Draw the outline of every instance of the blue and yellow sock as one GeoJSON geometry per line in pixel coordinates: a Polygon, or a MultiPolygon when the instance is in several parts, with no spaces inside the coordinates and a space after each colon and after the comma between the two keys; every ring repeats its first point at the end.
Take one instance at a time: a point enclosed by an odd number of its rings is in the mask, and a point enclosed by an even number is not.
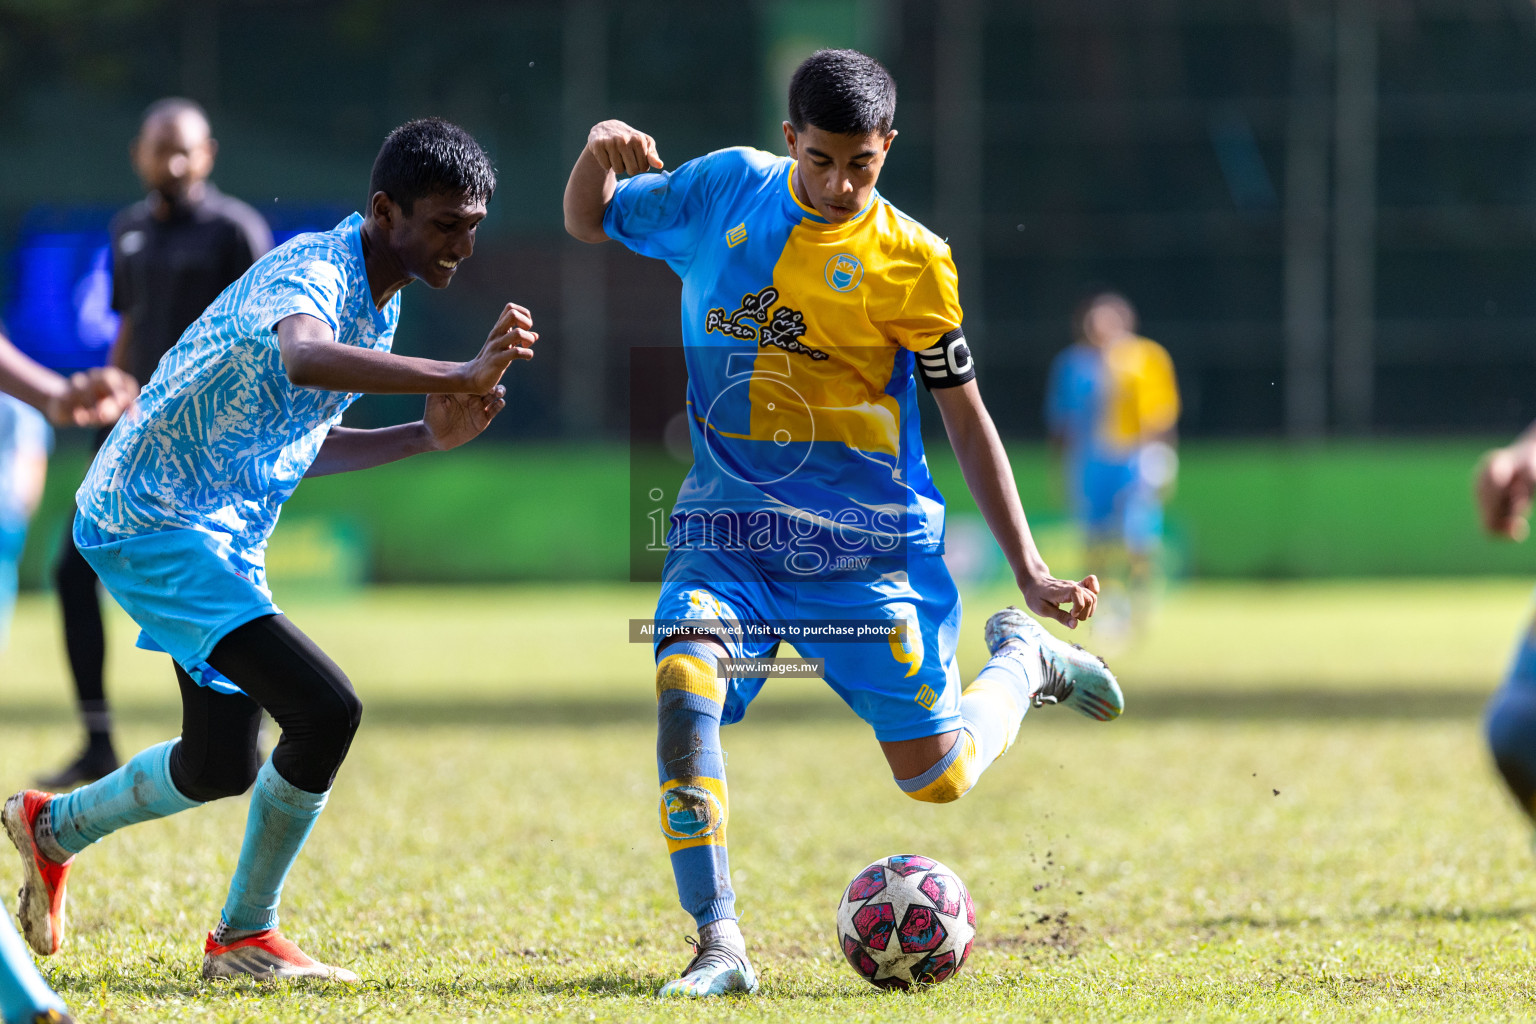
{"type": "Polygon", "coordinates": [[[0,1019],[7,1024],[22,1024],[51,1009],[61,1013],[66,1012],[65,1004],[51,989],[40,975],[21,938],[14,929],[8,916],[0,915],[0,1019]]]}
{"type": "Polygon", "coordinates": [[[727,682],[715,674],[720,652],[714,644],[685,641],[667,645],[657,666],[658,728],[657,755],[661,791],[660,826],[667,843],[681,903],[701,929],[713,921],[736,918],[735,896],[730,884],[726,839],[728,799],[719,729],[727,682]]]}
{"type": "Polygon", "coordinates": [[[236,869],[222,914],[223,924],[240,931],[258,931],[276,927],[281,891],[286,878],[326,803],[329,792],[313,793],[300,789],[283,779],[268,759],[259,772],[252,794],[245,835],[236,869]]]}
{"type": "Polygon", "coordinates": [[[177,789],[171,779],[170,758],[179,740],[173,740],[148,748],[102,779],[50,801],[48,805],[48,831],[51,841],[71,856],[124,826],[164,817],[200,805],[177,789]]]}
{"type": "Polygon", "coordinates": [[[962,731],[949,751],[927,771],[911,779],[896,779],[898,786],[914,799],[926,802],[945,803],[958,799],[973,787],[987,767],[1012,746],[1029,705],[1034,681],[1030,673],[1033,662],[1030,654],[1010,647],[993,656],[961,698],[962,731]]]}

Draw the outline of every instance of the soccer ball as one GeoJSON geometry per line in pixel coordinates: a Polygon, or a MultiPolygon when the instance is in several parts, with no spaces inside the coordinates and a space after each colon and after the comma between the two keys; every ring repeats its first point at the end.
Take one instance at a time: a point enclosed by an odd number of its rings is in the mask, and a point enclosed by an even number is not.
{"type": "Polygon", "coordinates": [[[845,890],[838,911],[837,924],[840,947],[855,971],[877,987],[902,989],[945,981],[959,971],[968,957],[975,931],[975,911],[969,892],[958,876],[939,862],[919,855],[894,855],[875,862],[859,873],[845,890]]]}

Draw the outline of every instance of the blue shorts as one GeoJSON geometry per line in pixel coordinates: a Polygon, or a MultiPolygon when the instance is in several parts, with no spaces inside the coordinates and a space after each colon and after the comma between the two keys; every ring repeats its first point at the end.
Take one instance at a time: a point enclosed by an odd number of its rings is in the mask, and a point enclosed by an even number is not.
{"type": "MultiPolygon", "coordinates": [[[[917,625],[904,645],[895,639],[866,642],[794,641],[795,649],[805,658],[825,659],[825,681],[871,727],[880,741],[901,741],[945,733],[961,727],[961,683],[955,654],[962,611],[959,594],[939,553],[910,553],[903,558],[906,574],[862,582],[817,579],[786,582],[746,552],[674,546],[666,558],[655,616],[656,620],[886,620],[917,625]]],[[[722,724],[740,721],[766,678],[729,678],[722,724]]],[[[767,658],[778,649],[779,639],[729,641],[730,655],[736,658],[767,658]]]]}
{"type": "Polygon", "coordinates": [[[1163,507],[1157,492],[1142,480],[1137,463],[1082,458],[1069,472],[1070,499],[1074,516],[1093,540],[1115,540],[1134,553],[1147,552],[1160,541],[1163,530],[1163,507]]]}
{"type": "Polygon", "coordinates": [[[173,529],[136,536],[109,534],[77,512],[72,532],[77,547],[113,597],[141,627],[137,647],[168,653],[200,685],[226,693],[240,693],[240,689],[206,663],[206,659],[220,640],[235,628],[259,617],[280,613],[267,587],[264,567],[233,548],[230,537],[192,529],[173,529]]]}

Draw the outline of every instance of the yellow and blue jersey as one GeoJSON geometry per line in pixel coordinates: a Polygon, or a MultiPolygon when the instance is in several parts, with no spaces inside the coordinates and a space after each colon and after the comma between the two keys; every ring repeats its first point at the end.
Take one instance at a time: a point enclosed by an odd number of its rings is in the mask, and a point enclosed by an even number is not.
{"type": "MultiPolygon", "coordinates": [[[[695,523],[736,517],[749,532],[765,512],[838,534],[840,549],[937,551],[942,543],[945,507],[926,466],[918,421],[914,375],[918,356],[942,362],[935,345],[962,336],[956,271],[945,242],[877,195],[849,222],[831,224],[793,195],[793,160],[746,148],[733,148],[691,160],[669,173],[644,173],[621,182],[605,214],[605,232],[641,255],[665,260],[682,279],[682,328],[689,379],[687,403],[694,462],[673,509],[673,543],[695,523]]],[[[969,355],[961,344],[956,350],[968,371],[969,355]]]]}
{"type": "Polygon", "coordinates": [[[1047,388],[1046,417],[1051,432],[1061,437],[1069,451],[1090,459],[1109,462],[1132,460],[1144,444],[1171,430],[1178,420],[1180,401],[1171,358],[1162,346],[1146,338],[1128,337],[1099,349],[1080,343],[1063,351],[1053,363],[1047,388]]]}
{"type": "Polygon", "coordinates": [[[1145,478],[1141,457],[1145,445],[1174,428],[1181,407],[1171,359],[1163,347],[1145,338],[1128,337],[1100,349],[1080,342],[1059,354],[1051,369],[1046,401],[1046,417],[1051,432],[1062,439],[1068,503],[1074,516],[1094,536],[1118,536],[1131,550],[1146,550],[1163,532],[1159,489],[1145,478]]]}

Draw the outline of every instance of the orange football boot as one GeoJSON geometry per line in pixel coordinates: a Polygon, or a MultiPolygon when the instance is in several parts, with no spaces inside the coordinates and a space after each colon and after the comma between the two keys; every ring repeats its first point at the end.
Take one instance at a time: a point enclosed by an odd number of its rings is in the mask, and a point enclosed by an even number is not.
{"type": "Polygon", "coordinates": [[[66,882],[74,857],[60,863],[48,859],[37,847],[34,825],[38,816],[54,795],[34,790],[24,790],[10,797],[0,813],[7,834],[21,856],[24,866],[24,879],[19,895],[18,915],[24,935],[34,952],[41,956],[49,956],[59,951],[65,941],[66,927],[66,882]]]}
{"type": "Polygon", "coordinates": [[[210,932],[205,943],[205,957],[202,974],[205,979],[252,977],[260,981],[273,981],[304,977],[312,977],[356,984],[360,979],[356,974],[346,969],[323,964],[309,956],[275,929],[268,929],[225,944],[218,943],[210,932]]]}

